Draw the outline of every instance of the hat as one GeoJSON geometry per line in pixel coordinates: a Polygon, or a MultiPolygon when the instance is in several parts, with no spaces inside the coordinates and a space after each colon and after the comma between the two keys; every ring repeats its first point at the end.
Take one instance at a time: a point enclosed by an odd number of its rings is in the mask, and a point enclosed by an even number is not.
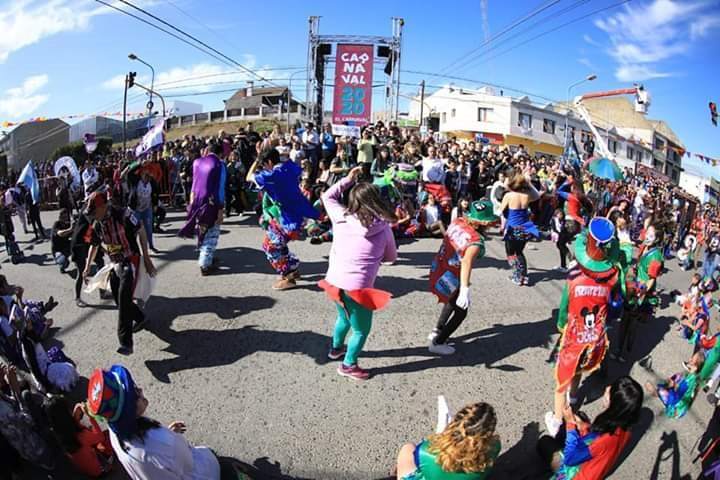
{"type": "Polygon", "coordinates": [[[612,222],[608,219],[604,217],[595,217],[590,222],[587,229],[580,233],[574,245],[576,259],[581,268],[587,271],[595,273],[602,273],[613,269],[618,262],[620,253],[619,244],[615,236],[615,228],[612,222]]]}
{"type": "Polygon", "coordinates": [[[493,206],[491,202],[486,200],[480,200],[471,203],[469,210],[466,215],[468,219],[486,226],[497,224],[500,218],[493,214],[493,206]]]}
{"type": "Polygon", "coordinates": [[[87,403],[89,412],[93,415],[103,417],[108,423],[113,432],[121,438],[129,438],[135,431],[136,408],[137,398],[135,383],[129,371],[123,365],[114,365],[108,370],[96,369],[89,379],[87,395],[88,399],[87,403]]]}

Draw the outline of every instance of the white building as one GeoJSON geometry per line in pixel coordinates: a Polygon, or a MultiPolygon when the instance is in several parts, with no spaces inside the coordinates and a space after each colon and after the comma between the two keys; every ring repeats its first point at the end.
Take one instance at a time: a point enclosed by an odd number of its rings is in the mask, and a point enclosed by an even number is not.
{"type": "MultiPolygon", "coordinates": [[[[528,97],[515,98],[496,94],[494,89],[486,87],[476,90],[447,86],[424,98],[422,116],[429,120],[428,125],[438,132],[469,138],[479,133],[496,143],[515,145],[523,144],[529,154],[558,156],[563,153],[567,107],[550,103],[543,105],[534,104],[528,97]]],[[[621,167],[635,168],[635,161],[652,166],[652,149],[625,133],[593,117],[593,123],[597,126],[621,167]]],[[[583,120],[571,112],[568,120],[569,134],[573,135],[577,146],[582,151],[583,140],[592,134],[583,120]]],[[[410,104],[409,118],[420,120],[420,98],[416,97],[410,104]]]]}
{"type": "Polygon", "coordinates": [[[680,173],[679,182],[680,187],[690,194],[698,198],[703,203],[709,203],[713,205],[718,205],[718,198],[720,195],[720,182],[712,178],[707,177],[701,174],[696,173],[685,170],[680,173]]]}
{"type": "Polygon", "coordinates": [[[176,100],[172,100],[166,107],[168,116],[181,116],[197,114],[202,113],[204,108],[202,104],[176,100]]]}

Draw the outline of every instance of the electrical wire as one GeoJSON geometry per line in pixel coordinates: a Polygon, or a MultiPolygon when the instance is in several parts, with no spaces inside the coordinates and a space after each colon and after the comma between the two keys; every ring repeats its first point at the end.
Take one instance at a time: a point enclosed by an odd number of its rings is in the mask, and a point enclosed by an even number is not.
{"type": "Polygon", "coordinates": [[[484,56],[506,44],[512,40],[521,36],[533,30],[544,23],[554,20],[565,14],[582,6],[590,2],[592,0],[579,0],[574,3],[562,9],[553,12],[530,25],[526,28],[504,39],[481,52],[479,52],[466,62],[465,65],[454,70],[456,73],[464,71],[469,68],[484,56]]]}
{"type": "Polygon", "coordinates": [[[593,11],[540,33],[501,52],[488,58],[485,58],[484,61],[489,61],[502,56],[530,42],[575,23],[602,12],[613,9],[633,1],[634,0],[624,0],[613,4],[593,11]]]}
{"type": "Polygon", "coordinates": [[[153,23],[134,14],[102,0],[95,0],[96,2],[106,6],[129,16],[169,35],[206,54],[212,57],[228,66],[233,67],[234,65],[221,58],[203,49],[197,45],[153,23]]]}
{"type": "Polygon", "coordinates": [[[240,63],[204,42],[196,37],[155,15],[133,4],[127,0],[117,0],[122,3],[148,16],[188,38],[189,38],[218,55],[225,59],[239,68],[249,73],[262,81],[267,81],[272,84],[264,77],[253,70],[240,63]]]}
{"type": "Polygon", "coordinates": [[[562,0],[553,0],[543,5],[507,26],[502,30],[483,42],[477,47],[471,50],[446,66],[442,71],[449,71],[457,68],[452,68],[466,57],[475,53],[518,26],[536,15],[560,2],[562,0]]]}

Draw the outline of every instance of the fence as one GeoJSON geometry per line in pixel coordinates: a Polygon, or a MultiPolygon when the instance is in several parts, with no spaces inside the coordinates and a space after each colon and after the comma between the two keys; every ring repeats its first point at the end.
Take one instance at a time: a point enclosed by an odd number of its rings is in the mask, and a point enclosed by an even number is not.
{"type": "MultiPolygon", "coordinates": [[[[219,123],[231,121],[244,120],[275,119],[279,121],[287,121],[288,117],[288,113],[287,109],[282,109],[277,105],[270,106],[264,105],[257,107],[252,107],[237,109],[215,111],[172,117],[166,121],[166,129],[214,123],[219,123]]],[[[289,116],[291,122],[305,118],[305,109],[301,104],[291,106],[289,116]]]]}

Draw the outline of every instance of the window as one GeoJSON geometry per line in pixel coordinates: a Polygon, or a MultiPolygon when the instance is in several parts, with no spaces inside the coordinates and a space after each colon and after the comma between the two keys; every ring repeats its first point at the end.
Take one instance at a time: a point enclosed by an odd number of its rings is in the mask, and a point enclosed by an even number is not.
{"type": "Polygon", "coordinates": [[[454,118],[456,115],[456,109],[454,108],[452,109],[451,110],[451,118],[454,118]]]}
{"type": "Polygon", "coordinates": [[[613,153],[617,153],[618,142],[614,140],[610,139],[608,139],[608,149],[613,153]]]}
{"type": "Polygon", "coordinates": [[[665,142],[659,137],[655,137],[655,149],[660,150],[664,150],[665,148],[665,142]]]}
{"type": "Polygon", "coordinates": [[[554,134],[555,132],[556,123],[554,120],[548,119],[543,119],[543,132],[545,133],[554,134]]]}
{"type": "Polygon", "coordinates": [[[442,123],[446,123],[447,119],[447,115],[446,112],[442,112],[441,117],[441,119],[442,123]]]}
{"type": "Polygon", "coordinates": [[[634,151],[630,146],[626,146],[626,158],[630,159],[631,161],[634,157],[634,151]]]}
{"type": "Polygon", "coordinates": [[[523,128],[526,129],[531,129],[532,127],[532,115],[524,113],[519,113],[519,117],[518,126],[523,128]]]}
{"type": "Polygon", "coordinates": [[[488,121],[489,115],[493,110],[492,108],[478,107],[478,122],[486,122],[488,121]]]}
{"type": "Polygon", "coordinates": [[[638,162],[642,162],[643,158],[643,153],[641,150],[637,150],[636,153],[636,159],[638,162]]]}

